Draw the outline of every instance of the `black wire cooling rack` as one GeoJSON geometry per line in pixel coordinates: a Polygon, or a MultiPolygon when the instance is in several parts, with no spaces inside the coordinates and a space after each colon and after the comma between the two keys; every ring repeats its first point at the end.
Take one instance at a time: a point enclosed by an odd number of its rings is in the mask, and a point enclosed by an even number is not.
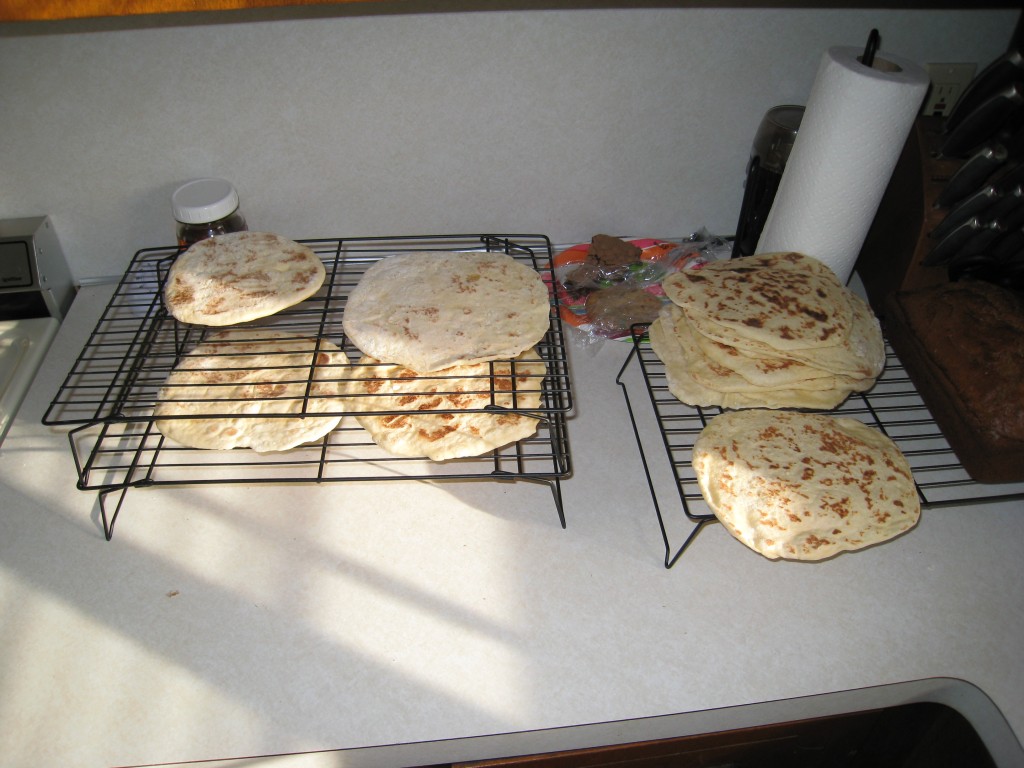
{"type": "MultiPolygon", "coordinates": [[[[668,389],[665,366],[650,347],[645,326],[633,328],[632,348],[617,377],[629,412],[665,548],[665,568],[671,568],[707,524],[718,521],[701,494],[691,462],[693,445],[702,429],[722,409],[693,407],[683,404],[668,389]],[[634,402],[629,390],[642,393],[634,402]],[[651,408],[642,405],[645,394],[651,408]]],[[[993,485],[979,484],[968,475],[941,432],[893,350],[886,343],[886,365],[871,391],[853,394],[831,413],[856,418],[884,432],[898,445],[910,464],[922,507],[953,506],[1024,498],[1024,483],[993,485]]]]}
{"type": "MultiPolygon", "coordinates": [[[[491,411],[521,414],[537,421],[535,435],[476,457],[443,461],[395,456],[378,447],[351,415],[314,402],[318,390],[305,387],[301,414],[341,415],[340,425],[320,440],[285,451],[261,454],[248,449],[212,450],[189,448],[165,437],[157,427],[153,408],[173,396],[161,388],[182,357],[220,329],[178,323],[163,307],[162,290],[171,264],[180,251],[176,248],[151,248],[136,253],[83,348],[44,415],[43,424],[67,426],[81,490],[98,492],[104,534],[109,541],[128,488],[223,483],[423,481],[524,480],[549,485],[560,523],[565,527],[560,481],[572,473],[566,418],[573,406],[563,329],[552,297],[548,330],[536,349],[546,369],[540,383],[539,409],[494,404],[501,376],[489,375],[491,411]]],[[[464,235],[340,238],[300,240],[322,258],[327,272],[324,286],[316,295],[265,320],[245,324],[245,328],[271,329],[295,340],[320,339],[337,346],[350,364],[357,365],[362,354],[347,338],[341,325],[347,296],[370,265],[392,254],[437,251],[500,252],[530,266],[548,280],[553,248],[545,235],[464,235]]],[[[315,366],[312,352],[309,366],[295,366],[296,381],[308,379],[315,366]]],[[[317,384],[330,384],[332,374],[320,370],[317,384]]],[[[345,378],[346,365],[340,365],[336,376],[345,378]]],[[[207,418],[239,415],[210,413],[207,418]]],[[[373,414],[393,414],[399,411],[383,410],[373,414]]],[[[268,385],[281,383],[278,375],[268,385]]]]}

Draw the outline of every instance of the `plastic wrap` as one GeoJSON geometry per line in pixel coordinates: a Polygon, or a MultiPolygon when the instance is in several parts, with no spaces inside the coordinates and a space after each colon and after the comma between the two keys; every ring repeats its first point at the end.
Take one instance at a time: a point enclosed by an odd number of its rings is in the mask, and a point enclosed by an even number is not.
{"type": "Polygon", "coordinates": [[[600,250],[595,249],[595,242],[607,236],[597,235],[592,241],[567,248],[555,256],[553,270],[554,286],[562,320],[576,330],[574,337],[579,343],[588,344],[608,339],[630,339],[633,325],[647,325],[655,319],[663,303],[668,302],[660,283],[667,275],[685,269],[698,269],[710,261],[729,257],[731,244],[702,230],[680,242],[649,238],[635,239],[615,239],[625,246],[614,250],[611,258],[605,258],[600,250]]]}

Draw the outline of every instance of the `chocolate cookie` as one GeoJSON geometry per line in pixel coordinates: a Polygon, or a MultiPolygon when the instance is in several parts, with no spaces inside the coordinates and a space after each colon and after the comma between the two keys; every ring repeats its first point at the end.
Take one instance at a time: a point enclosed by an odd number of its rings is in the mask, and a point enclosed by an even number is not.
{"type": "Polygon", "coordinates": [[[616,237],[599,234],[593,237],[587,253],[587,262],[604,267],[616,267],[627,266],[640,260],[642,251],[640,247],[616,237]]]}
{"type": "Polygon", "coordinates": [[[662,302],[658,297],[642,289],[623,286],[615,286],[589,294],[585,304],[585,309],[588,319],[598,334],[609,335],[628,331],[633,324],[644,324],[652,322],[657,318],[662,302]]]}

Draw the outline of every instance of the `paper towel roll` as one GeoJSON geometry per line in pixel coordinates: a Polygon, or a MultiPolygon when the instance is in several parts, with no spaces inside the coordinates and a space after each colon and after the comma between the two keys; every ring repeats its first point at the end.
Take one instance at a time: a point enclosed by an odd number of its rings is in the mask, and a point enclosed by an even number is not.
{"type": "Polygon", "coordinates": [[[915,63],[890,55],[876,55],[871,68],[857,61],[863,50],[852,47],[833,47],[823,55],[797,137],[757,247],[757,252],[796,251],[815,257],[827,264],[845,284],[853,267],[929,85],[929,75],[915,63]]]}

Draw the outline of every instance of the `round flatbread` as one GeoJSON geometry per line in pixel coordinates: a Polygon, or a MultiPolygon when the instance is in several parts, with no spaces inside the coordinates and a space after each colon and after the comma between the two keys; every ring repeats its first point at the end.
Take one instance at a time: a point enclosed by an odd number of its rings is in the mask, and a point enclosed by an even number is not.
{"type": "Polygon", "coordinates": [[[835,376],[798,362],[776,358],[730,357],[718,343],[710,344],[692,329],[684,313],[674,304],[661,309],[667,326],[678,341],[685,359],[686,369],[694,378],[716,391],[753,393],[777,390],[789,391],[808,390],[822,391],[836,389],[838,384],[835,376]],[[718,354],[714,357],[708,355],[709,350],[718,354]],[[783,372],[785,380],[777,381],[783,372]]]}
{"type": "Polygon", "coordinates": [[[321,259],[308,247],[272,233],[243,231],[200,240],[176,258],[170,269],[164,290],[165,305],[170,313],[181,322],[212,326],[232,325],[268,316],[301,302],[316,293],[324,283],[326,271],[321,259]]]}
{"type": "Polygon", "coordinates": [[[885,366],[885,350],[880,325],[867,303],[840,283],[830,269],[817,260],[797,253],[778,253],[713,262],[698,270],[672,274],[663,283],[672,303],[662,308],[658,321],[649,328],[652,348],[665,365],[670,392],[684,402],[696,406],[829,409],[839,406],[851,393],[870,390],[885,366]]]}
{"type": "MultiPolygon", "coordinates": [[[[879,322],[865,301],[845,288],[842,294],[837,295],[836,300],[847,303],[851,314],[851,324],[838,342],[802,348],[775,346],[773,342],[747,337],[683,307],[694,332],[716,343],[736,350],[741,354],[760,360],[787,360],[812,366],[825,372],[858,380],[867,380],[869,386],[884,368],[885,358],[884,340],[879,322]]],[[[714,357],[716,353],[712,349],[709,354],[714,357]]]]}
{"type": "Polygon", "coordinates": [[[684,310],[697,329],[711,338],[740,347],[744,340],[765,344],[780,350],[823,347],[840,344],[850,333],[852,309],[845,295],[847,291],[831,270],[816,259],[795,252],[759,255],[712,262],[697,270],[683,270],[666,276],[662,284],[667,296],[684,310]]]}
{"type": "Polygon", "coordinates": [[[547,367],[535,350],[531,348],[511,361],[496,361],[456,366],[426,375],[398,365],[382,363],[374,358],[364,357],[351,370],[351,379],[345,386],[347,408],[380,446],[393,455],[408,457],[424,457],[437,461],[479,455],[531,436],[537,431],[538,418],[501,409],[535,411],[540,407],[542,386],[547,367]]]}
{"type": "Polygon", "coordinates": [[[721,413],[710,422],[694,443],[692,463],[703,496],[716,516],[736,539],[766,557],[813,561],[883,542],[911,529],[920,518],[920,502],[909,465],[898,447],[887,436],[855,419],[822,414],[754,409],[721,413]]]}
{"type": "Polygon", "coordinates": [[[390,256],[377,262],[367,270],[349,296],[344,315],[344,329],[351,342],[365,355],[422,373],[431,372],[458,365],[512,358],[537,344],[549,328],[550,303],[548,290],[537,271],[507,255],[494,253],[420,252],[390,256]]]}
{"type": "Polygon", "coordinates": [[[649,328],[649,338],[652,350],[665,366],[666,381],[670,392],[683,403],[699,407],[748,408],[752,407],[829,409],[838,406],[849,394],[849,390],[837,388],[834,378],[828,381],[829,387],[821,388],[819,380],[811,380],[806,388],[796,388],[792,385],[755,387],[734,371],[705,358],[693,341],[692,334],[681,311],[675,306],[666,306],[659,317],[649,328]]]}
{"type": "Polygon", "coordinates": [[[157,429],[165,436],[189,447],[207,449],[249,448],[258,452],[282,451],[322,438],[339,426],[343,404],[338,396],[341,371],[349,363],[339,348],[324,339],[296,338],[283,332],[245,329],[233,329],[212,334],[181,359],[160,389],[154,411],[157,429]],[[314,416],[318,413],[333,413],[338,415],[314,416]]]}

